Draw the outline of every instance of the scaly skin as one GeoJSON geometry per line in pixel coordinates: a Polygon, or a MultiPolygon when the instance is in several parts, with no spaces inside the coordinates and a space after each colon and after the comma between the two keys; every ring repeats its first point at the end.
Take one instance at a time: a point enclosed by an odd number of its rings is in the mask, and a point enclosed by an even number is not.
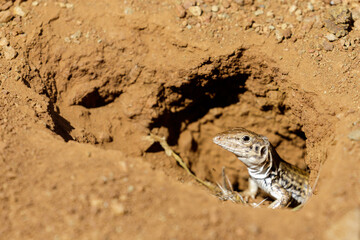
{"type": "Polygon", "coordinates": [[[249,189],[244,191],[244,195],[254,198],[257,192],[259,187],[276,200],[268,207],[275,209],[278,208],[283,208],[289,205],[293,200],[298,204],[304,204],[311,192],[309,181],[309,173],[290,164],[281,159],[267,138],[263,136],[242,128],[235,128],[219,134],[215,136],[213,140],[216,144],[233,153],[247,166],[250,177],[249,182],[249,189]]]}

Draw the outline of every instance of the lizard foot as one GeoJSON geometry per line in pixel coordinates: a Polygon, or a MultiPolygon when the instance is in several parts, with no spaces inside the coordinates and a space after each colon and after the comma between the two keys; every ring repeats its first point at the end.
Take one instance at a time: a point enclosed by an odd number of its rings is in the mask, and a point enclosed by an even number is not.
{"type": "Polygon", "coordinates": [[[255,199],[256,195],[258,191],[258,187],[256,182],[251,178],[249,178],[248,184],[248,188],[241,193],[241,194],[245,200],[247,203],[249,199],[250,198],[255,199]]]}

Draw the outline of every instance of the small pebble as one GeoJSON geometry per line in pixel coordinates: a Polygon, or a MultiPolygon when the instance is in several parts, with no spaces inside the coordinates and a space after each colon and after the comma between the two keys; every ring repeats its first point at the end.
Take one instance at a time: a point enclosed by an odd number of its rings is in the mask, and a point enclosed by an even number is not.
{"type": "Polygon", "coordinates": [[[14,15],[17,15],[22,17],[26,16],[26,14],[20,6],[15,6],[17,7],[14,7],[13,11],[14,15]]]}
{"type": "Polygon", "coordinates": [[[33,1],[32,4],[32,6],[38,6],[40,4],[36,1],[33,1]]]}
{"type": "Polygon", "coordinates": [[[194,16],[201,16],[202,12],[201,8],[198,6],[192,6],[188,8],[189,12],[194,16]]]}
{"type": "Polygon", "coordinates": [[[216,5],[214,5],[211,7],[211,11],[214,12],[218,12],[219,11],[219,7],[216,5]]]}
{"type": "Polygon", "coordinates": [[[351,10],[352,15],[352,19],[355,21],[359,19],[360,19],[360,8],[356,8],[356,9],[351,10]]]}
{"type": "Polygon", "coordinates": [[[77,31],[69,37],[72,39],[78,39],[82,36],[82,32],[79,30],[77,31]]]}
{"type": "Polygon", "coordinates": [[[332,42],[338,39],[334,34],[330,33],[326,35],[325,36],[325,37],[328,41],[332,42]]]}
{"type": "Polygon", "coordinates": [[[284,37],[283,33],[279,30],[275,30],[275,37],[277,42],[280,43],[283,41],[284,37]]]}
{"type": "Polygon", "coordinates": [[[290,5],[289,12],[291,14],[296,11],[297,7],[296,5],[292,5],[291,7],[290,5]]]}
{"type": "Polygon", "coordinates": [[[184,18],[186,16],[186,12],[184,7],[180,5],[176,5],[176,15],[180,18],[184,18]]]}
{"type": "Polygon", "coordinates": [[[6,60],[10,60],[14,59],[17,55],[17,53],[14,48],[13,48],[10,46],[3,46],[3,53],[6,60]]]}
{"type": "Polygon", "coordinates": [[[112,201],[111,205],[111,209],[114,214],[118,216],[124,215],[125,213],[125,208],[123,204],[116,201],[112,201]]]}
{"type": "Polygon", "coordinates": [[[0,23],[5,23],[9,22],[12,18],[13,17],[10,11],[8,10],[6,11],[1,11],[0,14],[0,23]]]}
{"type": "Polygon", "coordinates": [[[0,45],[1,47],[6,46],[10,45],[9,44],[8,40],[4,37],[0,39],[0,45]]]}
{"type": "Polygon", "coordinates": [[[226,9],[230,7],[231,6],[229,1],[225,0],[222,1],[222,6],[226,9]]]}
{"type": "Polygon", "coordinates": [[[127,192],[130,193],[134,191],[134,186],[130,185],[131,186],[128,186],[127,192]]]}
{"type": "Polygon", "coordinates": [[[256,16],[262,15],[264,13],[263,9],[259,9],[255,11],[254,14],[256,16]]]}
{"type": "Polygon", "coordinates": [[[126,7],[124,11],[125,16],[126,15],[130,15],[133,14],[134,11],[133,10],[131,7],[126,7]]]}
{"type": "Polygon", "coordinates": [[[226,19],[230,17],[227,13],[220,13],[222,14],[218,14],[218,18],[221,19],[226,19]]]}
{"type": "Polygon", "coordinates": [[[71,3],[66,3],[65,6],[67,9],[70,9],[74,7],[75,6],[71,3]]]}
{"type": "Polygon", "coordinates": [[[299,9],[295,11],[295,15],[298,16],[302,15],[302,13],[301,9],[299,9]]]}
{"type": "Polygon", "coordinates": [[[273,11],[268,11],[266,14],[267,17],[274,18],[275,15],[274,15],[273,11]]]}
{"type": "Polygon", "coordinates": [[[360,129],[356,129],[358,130],[355,130],[351,132],[348,134],[348,138],[354,141],[360,141],[360,129]]]}
{"type": "Polygon", "coordinates": [[[360,19],[359,19],[355,21],[354,24],[354,29],[359,30],[360,30],[360,19]]]}
{"type": "Polygon", "coordinates": [[[314,11],[314,7],[312,3],[310,2],[308,2],[307,7],[308,10],[310,11],[314,11]]]}

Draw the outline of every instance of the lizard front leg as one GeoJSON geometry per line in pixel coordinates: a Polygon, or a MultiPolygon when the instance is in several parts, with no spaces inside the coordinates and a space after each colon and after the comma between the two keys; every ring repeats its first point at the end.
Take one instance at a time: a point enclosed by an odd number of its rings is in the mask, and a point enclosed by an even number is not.
{"type": "Polygon", "coordinates": [[[271,185],[272,190],[271,195],[276,198],[276,200],[270,204],[268,208],[277,209],[283,208],[287,206],[290,202],[291,198],[291,194],[283,188],[280,184],[275,183],[271,185]]]}
{"type": "Polygon", "coordinates": [[[258,185],[255,180],[254,180],[250,177],[248,181],[248,188],[241,193],[243,194],[241,194],[244,198],[246,202],[248,201],[249,197],[252,197],[250,198],[255,199],[255,197],[258,191],[258,185]]]}

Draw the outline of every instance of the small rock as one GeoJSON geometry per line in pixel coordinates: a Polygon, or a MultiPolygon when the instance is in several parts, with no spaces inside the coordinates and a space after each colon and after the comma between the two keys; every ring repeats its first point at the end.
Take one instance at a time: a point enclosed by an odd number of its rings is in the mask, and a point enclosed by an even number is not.
{"type": "Polygon", "coordinates": [[[2,47],[10,45],[9,44],[8,40],[4,37],[3,36],[0,40],[0,46],[2,47]]]}
{"type": "Polygon", "coordinates": [[[360,30],[360,19],[359,19],[355,21],[354,24],[354,29],[359,30],[360,30]]]}
{"type": "Polygon", "coordinates": [[[180,5],[176,5],[176,15],[180,18],[184,18],[186,15],[186,11],[184,7],[180,5]]]}
{"type": "Polygon", "coordinates": [[[360,19],[360,8],[356,8],[356,9],[351,10],[352,15],[352,19],[355,21],[359,19],[360,19]]]}
{"type": "Polygon", "coordinates": [[[231,5],[229,1],[225,0],[222,1],[222,6],[226,9],[230,7],[231,5]]]}
{"type": "Polygon", "coordinates": [[[219,7],[216,5],[214,5],[211,7],[211,11],[214,12],[218,12],[219,11],[219,7]]]}
{"type": "Polygon", "coordinates": [[[0,23],[5,23],[9,22],[12,18],[13,17],[10,11],[8,10],[6,11],[4,11],[0,12],[0,23]]]}
{"type": "Polygon", "coordinates": [[[322,45],[323,45],[324,50],[328,51],[332,51],[334,47],[334,45],[333,44],[328,42],[329,41],[324,40],[322,45]]]}
{"type": "Polygon", "coordinates": [[[82,36],[82,32],[79,30],[77,31],[69,37],[72,39],[78,39],[82,36]]]}
{"type": "Polygon", "coordinates": [[[298,16],[302,15],[302,13],[301,9],[299,9],[295,11],[295,15],[298,16]]]}
{"type": "Polygon", "coordinates": [[[32,6],[38,6],[39,5],[38,1],[33,1],[32,4],[32,6]]]}
{"type": "Polygon", "coordinates": [[[267,12],[266,15],[267,17],[274,18],[275,14],[274,16],[273,10],[272,12],[271,10],[267,12]]]}
{"type": "Polygon", "coordinates": [[[189,12],[194,16],[201,16],[202,12],[201,8],[198,6],[192,6],[188,8],[189,12]]]}
{"type": "Polygon", "coordinates": [[[342,37],[348,34],[348,31],[352,22],[352,18],[350,10],[347,7],[343,6],[339,6],[337,7],[333,7],[328,10],[324,17],[323,21],[328,32],[335,34],[338,37],[342,37]]]}
{"type": "Polygon", "coordinates": [[[125,208],[123,204],[118,202],[114,200],[114,201],[111,202],[111,209],[114,214],[118,216],[124,215],[125,213],[125,208]]]}
{"type": "Polygon", "coordinates": [[[128,185],[127,192],[130,193],[134,191],[134,186],[130,185],[129,187],[128,185]]]}
{"type": "Polygon", "coordinates": [[[71,3],[66,3],[65,6],[67,9],[70,9],[74,7],[75,6],[71,3]]]}
{"type": "Polygon", "coordinates": [[[355,130],[351,132],[348,134],[348,138],[354,141],[360,141],[360,129],[356,129],[358,130],[355,130]]]}
{"type": "Polygon", "coordinates": [[[292,36],[292,32],[291,29],[288,28],[288,29],[283,30],[283,37],[287,39],[288,39],[292,36]]]}
{"type": "Polygon", "coordinates": [[[221,19],[227,19],[231,17],[226,13],[220,13],[219,15],[218,13],[218,18],[221,19]]]}
{"type": "Polygon", "coordinates": [[[131,7],[126,7],[124,10],[124,14],[127,15],[132,15],[134,11],[131,7]]]}
{"type": "Polygon", "coordinates": [[[6,60],[10,60],[14,59],[17,55],[17,52],[10,46],[4,46],[3,49],[3,53],[6,60]]]}
{"type": "Polygon", "coordinates": [[[310,11],[314,11],[314,7],[312,3],[310,2],[308,2],[307,7],[308,10],[310,11]]]}
{"type": "Polygon", "coordinates": [[[279,30],[275,30],[275,37],[277,42],[280,43],[283,41],[284,37],[283,33],[279,30]]]}
{"type": "Polygon", "coordinates": [[[290,5],[289,12],[291,14],[296,11],[297,7],[296,5],[292,5],[291,7],[290,5]]]}
{"type": "Polygon", "coordinates": [[[259,9],[255,11],[254,14],[256,16],[262,15],[264,13],[263,9],[259,9]]]}
{"type": "Polygon", "coordinates": [[[14,15],[18,15],[19,16],[24,17],[26,16],[26,12],[24,12],[22,8],[19,6],[15,6],[17,7],[14,7],[13,11],[14,15]]]}
{"type": "Polygon", "coordinates": [[[334,34],[330,33],[326,35],[325,34],[325,38],[329,39],[327,40],[331,42],[332,42],[338,39],[334,34]]]}

